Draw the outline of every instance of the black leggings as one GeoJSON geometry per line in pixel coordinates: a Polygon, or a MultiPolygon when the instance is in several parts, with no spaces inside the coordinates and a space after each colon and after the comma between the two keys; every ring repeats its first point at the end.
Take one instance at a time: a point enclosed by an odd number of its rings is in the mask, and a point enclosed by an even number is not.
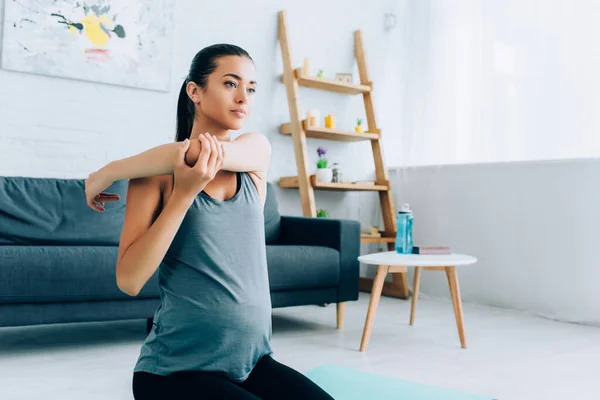
{"type": "Polygon", "coordinates": [[[209,372],[193,371],[183,371],[164,376],[139,371],[134,373],[132,386],[135,400],[152,400],[156,399],[191,400],[217,399],[222,400],[234,399],[295,400],[333,400],[333,398],[311,380],[300,373],[276,361],[268,355],[261,358],[248,377],[244,382],[234,382],[209,372]]]}

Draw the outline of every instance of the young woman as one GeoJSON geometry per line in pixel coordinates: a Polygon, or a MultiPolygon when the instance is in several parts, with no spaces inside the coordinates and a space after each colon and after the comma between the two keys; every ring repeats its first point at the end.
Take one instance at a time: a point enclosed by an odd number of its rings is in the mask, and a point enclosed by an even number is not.
{"type": "Polygon", "coordinates": [[[86,199],[89,206],[102,213],[105,202],[119,200],[118,195],[102,192],[116,180],[129,179],[125,217],[119,248],[116,276],[119,289],[135,297],[158,268],[161,303],[154,314],[154,324],[141,349],[133,374],[133,392],[135,399],[333,399],[302,374],[274,360],[271,356],[271,305],[266,260],[263,211],[266,194],[266,176],[270,160],[270,144],[263,135],[248,132],[231,141],[230,130],[239,130],[250,113],[256,87],[254,63],[246,51],[234,45],[220,44],[201,49],[193,59],[188,76],[182,86],[177,107],[177,143],[162,145],[135,156],[113,162],[90,175],[86,181],[86,199]]]}

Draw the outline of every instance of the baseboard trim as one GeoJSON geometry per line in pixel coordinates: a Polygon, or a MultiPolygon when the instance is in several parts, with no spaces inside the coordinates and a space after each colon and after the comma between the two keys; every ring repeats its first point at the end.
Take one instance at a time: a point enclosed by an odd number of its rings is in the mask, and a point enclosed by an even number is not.
{"type": "MultiPolygon", "coordinates": [[[[389,282],[385,281],[383,286],[382,293],[383,296],[398,298],[403,299],[409,299],[408,290],[404,290],[404,289],[393,282],[389,282]]],[[[373,285],[373,278],[360,277],[359,284],[359,291],[366,292],[370,293],[373,285]]]]}

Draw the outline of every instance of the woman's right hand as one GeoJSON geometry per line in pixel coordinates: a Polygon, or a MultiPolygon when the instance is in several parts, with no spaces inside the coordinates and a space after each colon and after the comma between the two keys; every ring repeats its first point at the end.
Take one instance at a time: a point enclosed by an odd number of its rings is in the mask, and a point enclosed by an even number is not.
{"type": "Polygon", "coordinates": [[[222,165],[224,157],[222,144],[213,136],[209,134],[201,134],[200,139],[202,146],[198,159],[193,167],[188,166],[185,160],[185,156],[190,144],[189,138],[182,142],[178,159],[174,162],[174,183],[173,194],[181,197],[190,202],[198,195],[215,176],[220,169],[222,165]]]}
{"type": "Polygon", "coordinates": [[[114,183],[114,180],[110,177],[109,172],[104,169],[102,169],[90,174],[85,180],[85,192],[86,202],[89,207],[100,212],[105,212],[104,203],[107,202],[113,202],[121,200],[118,194],[104,192],[104,190],[114,183]]]}

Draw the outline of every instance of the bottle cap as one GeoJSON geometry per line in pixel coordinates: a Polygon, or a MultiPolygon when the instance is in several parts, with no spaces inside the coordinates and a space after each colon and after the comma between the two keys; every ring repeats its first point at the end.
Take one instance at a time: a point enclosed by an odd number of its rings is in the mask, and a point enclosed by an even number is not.
{"type": "Polygon", "coordinates": [[[410,207],[408,203],[403,203],[399,212],[407,213],[411,213],[410,207]]]}

